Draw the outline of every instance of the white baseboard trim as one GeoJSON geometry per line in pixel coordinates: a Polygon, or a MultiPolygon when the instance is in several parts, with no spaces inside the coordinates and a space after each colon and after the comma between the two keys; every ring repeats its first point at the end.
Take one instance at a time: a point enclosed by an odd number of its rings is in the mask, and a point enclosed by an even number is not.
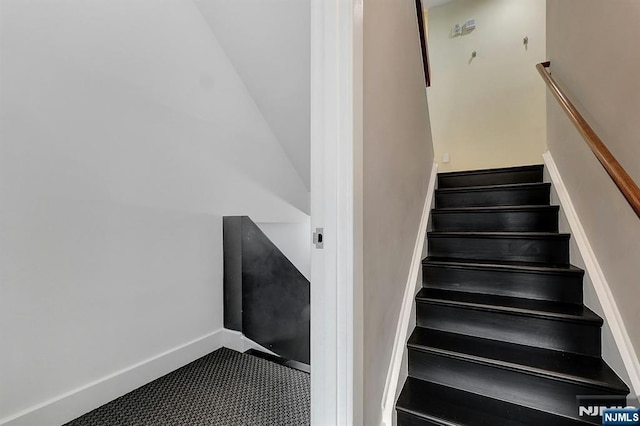
{"type": "Polygon", "coordinates": [[[2,419],[0,419],[0,426],[48,426],[65,423],[104,404],[222,347],[226,347],[242,352],[250,348],[254,348],[270,352],[245,337],[239,332],[224,329],[220,329],[149,358],[111,374],[2,419]]]}
{"type": "Polygon", "coordinates": [[[553,186],[557,194],[570,227],[572,236],[576,243],[584,262],[586,271],[591,279],[597,296],[604,312],[605,320],[610,328],[631,382],[632,394],[640,396],[640,364],[630,339],[607,280],[600,266],[566,188],[551,154],[548,150],[543,155],[544,161],[552,181],[553,186]]]}
{"type": "Polygon", "coordinates": [[[434,163],[432,169],[425,200],[421,220],[416,238],[410,269],[405,287],[404,294],[395,334],[395,338],[390,363],[388,368],[382,402],[382,426],[389,426],[393,425],[393,416],[395,400],[403,357],[409,332],[412,327],[409,323],[413,304],[416,293],[418,275],[421,267],[422,256],[426,234],[434,193],[437,176],[437,164],[434,163]]]}
{"type": "Polygon", "coordinates": [[[235,350],[239,352],[244,352],[250,349],[256,349],[262,352],[264,352],[275,356],[279,356],[277,354],[253,341],[244,336],[241,332],[227,329],[223,329],[223,343],[221,347],[224,347],[235,350]]]}

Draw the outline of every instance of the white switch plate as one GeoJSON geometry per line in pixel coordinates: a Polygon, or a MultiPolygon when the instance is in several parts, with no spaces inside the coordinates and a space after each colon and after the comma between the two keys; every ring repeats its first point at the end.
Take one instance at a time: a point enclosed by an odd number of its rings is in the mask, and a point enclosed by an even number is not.
{"type": "Polygon", "coordinates": [[[465,30],[466,31],[470,31],[474,29],[475,29],[476,25],[474,17],[466,21],[463,26],[465,30]]]}
{"type": "Polygon", "coordinates": [[[443,163],[447,163],[450,162],[450,157],[449,153],[443,153],[442,158],[443,163]]]}

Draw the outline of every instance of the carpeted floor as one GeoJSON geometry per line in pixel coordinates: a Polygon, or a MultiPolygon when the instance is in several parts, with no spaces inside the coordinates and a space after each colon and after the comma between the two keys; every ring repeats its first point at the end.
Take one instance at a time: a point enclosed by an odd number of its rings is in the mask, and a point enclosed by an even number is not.
{"type": "Polygon", "coordinates": [[[310,377],[307,373],[277,364],[268,360],[222,348],[74,420],[65,426],[181,426],[214,425],[218,426],[255,425],[310,425],[310,377]]]}

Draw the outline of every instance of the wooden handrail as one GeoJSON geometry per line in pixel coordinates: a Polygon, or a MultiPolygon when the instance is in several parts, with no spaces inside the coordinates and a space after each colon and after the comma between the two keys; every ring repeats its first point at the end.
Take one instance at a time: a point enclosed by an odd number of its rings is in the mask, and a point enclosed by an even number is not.
{"type": "Polygon", "coordinates": [[[547,70],[551,63],[548,61],[536,65],[536,67],[549,88],[564,110],[574,125],[584,138],[588,145],[626,199],[629,203],[636,214],[640,217],[640,189],[629,175],[604,144],[603,142],[558,85],[551,75],[547,70]]]}
{"type": "Polygon", "coordinates": [[[428,57],[428,53],[426,37],[425,31],[424,16],[424,10],[422,4],[422,0],[416,0],[416,8],[418,24],[419,37],[421,45],[421,50],[422,56],[426,87],[430,87],[431,83],[430,76],[430,69],[428,57]]]}

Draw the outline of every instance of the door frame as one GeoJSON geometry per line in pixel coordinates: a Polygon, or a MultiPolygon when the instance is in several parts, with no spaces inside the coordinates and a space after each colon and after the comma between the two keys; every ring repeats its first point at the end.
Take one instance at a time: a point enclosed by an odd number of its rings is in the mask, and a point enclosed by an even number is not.
{"type": "Polygon", "coordinates": [[[312,248],[311,298],[311,425],[362,425],[362,326],[363,320],[362,285],[362,138],[363,0],[311,0],[311,229],[323,228],[323,249],[312,248]]]}

